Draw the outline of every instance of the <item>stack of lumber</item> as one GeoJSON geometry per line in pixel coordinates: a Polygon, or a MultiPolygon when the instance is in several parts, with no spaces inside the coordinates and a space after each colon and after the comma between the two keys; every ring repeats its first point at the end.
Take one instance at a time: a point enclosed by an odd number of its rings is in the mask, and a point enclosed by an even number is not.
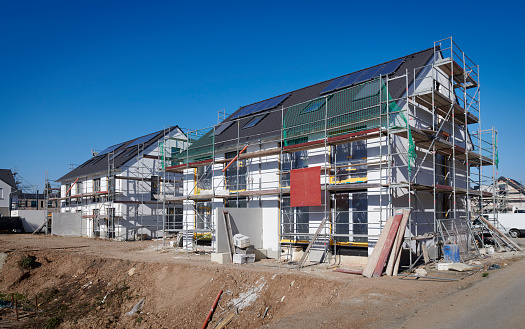
{"type": "Polygon", "coordinates": [[[410,209],[403,209],[396,212],[394,216],[390,217],[387,221],[380,235],[376,245],[368,261],[367,265],[363,271],[363,277],[381,276],[385,271],[385,265],[387,265],[386,270],[386,275],[397,275],[399,267],[399,263],[401,254],[405,231],[410,213],[410,209]]]}

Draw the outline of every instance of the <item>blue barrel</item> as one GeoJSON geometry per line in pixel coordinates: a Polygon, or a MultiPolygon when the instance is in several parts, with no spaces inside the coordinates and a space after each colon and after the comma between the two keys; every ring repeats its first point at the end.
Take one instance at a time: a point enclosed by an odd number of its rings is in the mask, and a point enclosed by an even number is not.
{"type": "Polygon", "coordinates": [[[454,244],[450,244],[452,245],[445,245],[444,248],[444,261],[447,262],[453,263],[457,263],[461,262],[459,248],[459,246],[454,244]]]}

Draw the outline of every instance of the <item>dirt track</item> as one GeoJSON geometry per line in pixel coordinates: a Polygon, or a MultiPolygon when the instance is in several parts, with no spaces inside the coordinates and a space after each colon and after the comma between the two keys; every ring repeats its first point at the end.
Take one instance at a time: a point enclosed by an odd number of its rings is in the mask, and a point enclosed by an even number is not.
{"type": "MultiPolygon", "coordinates": [[[[171,249],[157,250],[161,245],[154,241],[132,242],[114,242],[79,238],[21,235],[0,235],[0,251],[7,254],[6,263],[0,271],[0,294],[19,293],[31,301],[38,294],[41,312],[37,315],[27,314],[18,322],[4,317],[0,322],[2,327],[41,328],[48,321],[61,322],[60,328],[200,328],[219,290],[225,291],[208,328],[212,328],[222,319],[233,313],[234,317],[228,328],[314,328],[319,327],[342,328],[357,327],[368,328],[397,326],[429,305],[485,279],[479,272],[460,281],[443,281],[389,277],[367,279],[360,276],[332,272],[334,266],[322,265],[308,267],[301,271],[284,267],[271,260],[248,265],[220,265],[209,262],[209,255],[188,254],[171,249]],[[18,261],[29,256],[33,257],[36,265],[31,269],[21,269],[18,261]],[[141,313],[125,316],[142,297],[145,301],[141,313]]],[[[513,262],[508,258],[491,260],[504,266],[513,262]]],[[[460,278],[466,274],[447,272],[438,275],[460,278]]],[[[2,310],[0,316],[13,315],[11,310],[2,310]]]]}

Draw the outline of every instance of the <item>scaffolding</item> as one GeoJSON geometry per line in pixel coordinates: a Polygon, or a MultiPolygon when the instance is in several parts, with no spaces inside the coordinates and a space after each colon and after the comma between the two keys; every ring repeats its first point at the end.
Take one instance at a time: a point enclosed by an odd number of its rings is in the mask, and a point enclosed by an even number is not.
{"type": "Polygon", "coordinates": [[[427,238],[437,247],[432,259],[439,257],[439,248],[446,244],[458,244],[463,261],[479,254],[472,230],[472,207],[483,203],[484,198],[496,198],[486,187],[491,186],[494,192],[497,163],[497,130],[481,131],[479,67],[457,45],[450,37],[434,43],[431,60],[423,65],[391,76],[386,75],[288,107],[277,107],[250,117],[237,117],[213,127],[185,132],[190,146],[170,158],[172,165],[165,167],[165,171],[184,175],[184,189],[181,196],[172,199],[184,202],[184,233],[187,238],[208,235],[214,238],[215,230],[212,218],[213,209],[220,207],[273,207],[278,209],[280,251],[292,246],[304,246],[310,242],[320,223],[328,218],[313,246],[328,252],[328,260],[351,250],[361,255],[369,255],[365,248],[374,245],[387,219],[402,207],[411,209],[404,245],[413,251],[410,255],[411,267],[422,256],[417,251],[417,242],[427,238]],[[308,165],[321,166],[322,207],[290,207],[290,172],[308,165]],[[281,121],[280,126],[248,136],[243,132],[254,122],[267,116],[281,121]]]}
{"type": "MultiPolygon", "coordinates": [[[[175,174],[164,171],[166,160],[165,154],[171,155],[172,148],[166,150],[165,141],[175,139],[170,137],[173,131],[178,131],[178,127],[165,126],[157,142],[145,149],[147,140],[141,142],[120,151],[111,150],[107,156],[107,171],[103,173],[94,173],[79,177],[72,184],[66,185],[67,195],[49,199],[53,201],[60,202],[62,211],[80,213],[85,225],[82,229],[82,235],[93,237],[121,240],[142,240],[146,238],[164,238],[171,232],[170,228],[173,221],[176,207],[175,201],[167,199],[166,196],[180,191],[181,179],[175,174]],[[121,152],[127,152],[126,156],[133,156],[134,161],[128,161],[124,164],[114,162],[121,152]],[[154,146],[154,150],[149,149],[154,146]]],[[[169,142],[172,147],[177,143],[169,142]]]]}

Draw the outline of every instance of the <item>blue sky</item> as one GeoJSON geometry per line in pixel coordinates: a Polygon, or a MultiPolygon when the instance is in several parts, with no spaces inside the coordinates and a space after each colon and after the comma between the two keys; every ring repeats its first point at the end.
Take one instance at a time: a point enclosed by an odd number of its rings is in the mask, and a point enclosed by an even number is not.
{"type": "Polygon", "coordinates": [[[102,150],[108,146],[159,130],[169,125],[195,129],[216,125],[218,109],[231,113],[241,106],[322,81],[433,46],[434,41],[451,36],[472,59],[480,65],[482,128],[496,127],[499,131],[500,174],[525,182],[525,172],[521,167],[525,159],[521,131],[525,125],[523,67],[525,25],[521,16],[525,5],[516,1],[513,6],[496,6],[494,2],[401,2],[378,2],[262,1],[222,2],[130,1],[1,1],[0,6],[0,107],[1,119],[0,168],[18,167],[21,175],[29,182],[43,188],[45,170],[55,180],[68,172],[70,163],[80,164],[89,158],[91,149],[102,150]]]}

